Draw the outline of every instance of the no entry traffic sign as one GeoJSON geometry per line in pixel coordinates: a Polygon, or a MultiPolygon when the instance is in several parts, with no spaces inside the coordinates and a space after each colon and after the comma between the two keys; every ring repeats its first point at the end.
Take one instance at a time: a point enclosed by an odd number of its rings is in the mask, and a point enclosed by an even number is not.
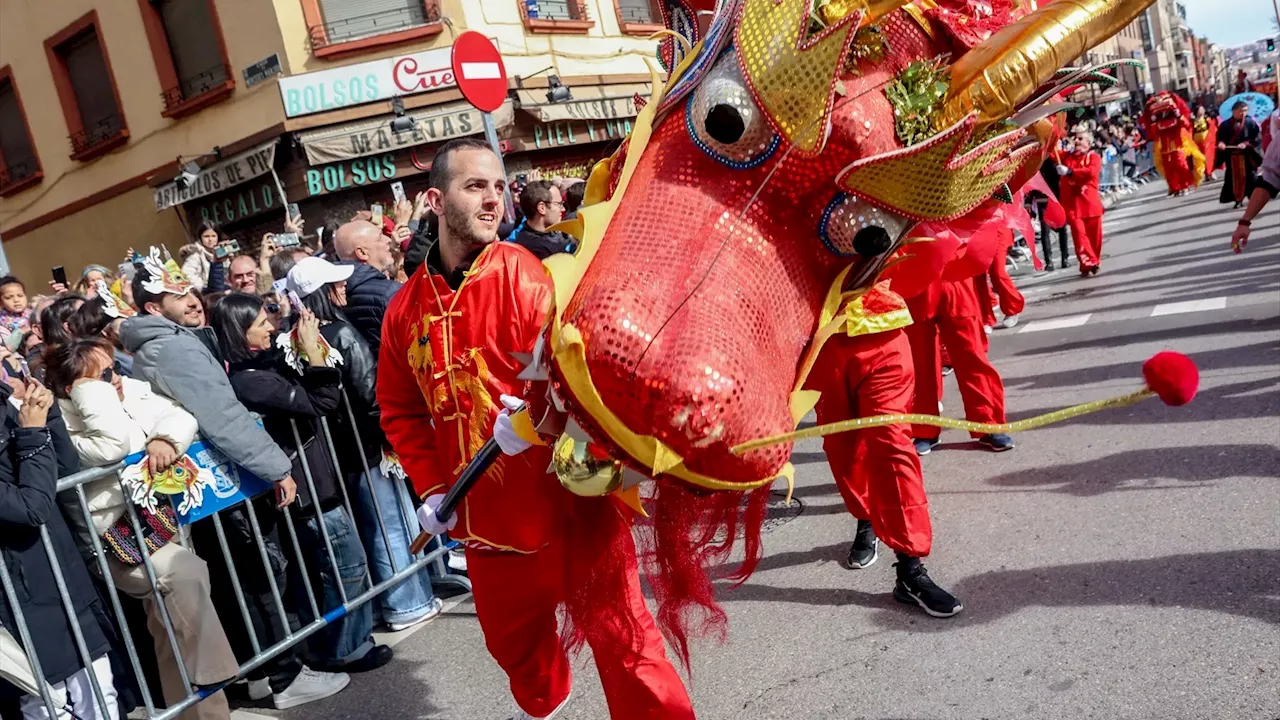
{"type": "Polygon", "coordinates": [[[493,43],[481,33],[474,31],[467,31],[458,36],[453,45],[452,66],[457,84],[466,99],[478,109],[484,112],[495,112],[507,98],[507,77],[500,53],[493,43]]]}

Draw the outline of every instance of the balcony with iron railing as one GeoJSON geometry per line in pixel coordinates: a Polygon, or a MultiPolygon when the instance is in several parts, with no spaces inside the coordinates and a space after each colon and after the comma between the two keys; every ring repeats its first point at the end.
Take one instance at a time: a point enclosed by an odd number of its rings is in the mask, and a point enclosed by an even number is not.
{"type": "Polygon", "coordinates": [[[173,86],[164,89],[161,94],[164,106],[163,117],[178,118],[195,112],[229,96],[236,87],[230,66],[221,63],[215,66],[185,78],[179,78],[173,86]]]}
{"type": "Polygon", "coordinates": [[[34,157],[30,156],[11,161],[0,161],[0,196],[6,196],[14,194],[39,182],[44,177],[37,161],[34,157]]]}
{"type": "Polygon", "coordinates": [[[72,148],[71,158],[80,161],[88,161],[124,144],[128,137],[128,131],[125,127],[123,117],[118,111],[104,116],[98,120],[72,133],[69,137],[72,148]]]}
{"type": "Polygon", "coordinates": [[[522,3],[521,8],[522,18],[526,27],[530,32],[541,33],[574,33],[585,34],[594,24],[587,11],[583,0],[518,0],[522,3]]]}
{"type": "Polygon", "coordinates": [[[439,34],[444,29],[439,0],[426,0],[395,9],[328,21],[321,19],[308,24],[309,42],[314,56],[323,57],[358,51],[371,47],[390,45],[439,34]]]}

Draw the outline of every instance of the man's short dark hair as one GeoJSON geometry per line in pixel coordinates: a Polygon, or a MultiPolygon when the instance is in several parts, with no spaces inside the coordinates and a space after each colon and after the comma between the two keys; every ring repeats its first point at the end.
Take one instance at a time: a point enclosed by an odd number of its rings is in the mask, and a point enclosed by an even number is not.
{"type": "Polygon", "coordinates": [[[136,270],[131,285],[135,306],[140,314],[149,314],[145,307],[149,303],[154,303],[158,306],[161,302],[161,295],[148,292],[144,286],[150,279],[150,274],[143,266],[135,265],[136,270]]]}
{"type": "Polygon", "coordinates": [[[521,191],[519,205],[526,218],[533,218],[539,216],[538,207],[540,203],[551,203],[553,199],[551,191],[553,185],[548,181],[544,180],[532,181],[521,191]]]}
{"type": "Polygon", "coordinates": [[[1247,110],[1248,104],[1243,101],[1238,101],[1232,105],[1232,112],[1243,108],[1247,110]]]}
{"type": "Polygon", "coordinates": [[[576,212],[582,204],[585,194],[586,182],[575,182],[564,191],[565,212],[576,212]]]}
{"type": "Polygon", "coordinates": [[[450,161],[453,154],[459,151],[469,149],[493,151],[490,145],[483,140],[473,137],[464,137],[448,141],[440,147],[433,158],[429,176],[429,186],[442,191],[446,189],[451,179],[450,174],[450,161]]]}

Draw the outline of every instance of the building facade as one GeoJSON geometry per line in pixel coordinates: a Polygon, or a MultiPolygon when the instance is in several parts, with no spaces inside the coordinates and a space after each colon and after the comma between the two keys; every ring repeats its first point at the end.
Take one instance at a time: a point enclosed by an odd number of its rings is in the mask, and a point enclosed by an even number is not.
{"type": "Polygon", "coordinates": [[[0,0],[0,235],[11,269],[34,285],[60,264],[73,276],[87,263],[118,265],[127,249],[163,243],[176,252],[201,220],[211,220],[246,247],[256,245],[263,231],[278,231],[287,205],[297,203],[311,228],[349,218],[355,211],[392,200],[392,183],[400,182],[408,194],[423,188],[433,149],[446,139],[483,133],[482,117],[461,98],[449,65],[455,34],[474,29],[495,40],[506,64],[511,98],[493,117],[511,175],[580,174],[622,141],[649,90],[657,43],[648,37],[661,27],[655,2],[643,0],[119,0],[115,2],[0,0]],[[181,168],[193,171],[179,182],[181,168]]]}

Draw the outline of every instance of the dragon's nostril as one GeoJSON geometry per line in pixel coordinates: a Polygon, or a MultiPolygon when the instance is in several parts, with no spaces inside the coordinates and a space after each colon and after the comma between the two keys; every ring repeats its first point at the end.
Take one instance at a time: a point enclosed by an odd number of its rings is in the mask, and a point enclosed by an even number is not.
{"type": "Polygon", "coordinates": [[[708,112],[704,123],[707,133],[718,142],[727,145],[735,143],[742,138],[746,128],[743,118],[738,109],[732,105],[721,103],[713,106],[708,112]]]}
{"type": "Polygon", "coordinates": [[[884,228],[877,226],[867,226],[857,232],[853,240],[853,248],[857,254],[867,257],[875,257],[889,250],[892,245],[892,239],[884,228]]]}

